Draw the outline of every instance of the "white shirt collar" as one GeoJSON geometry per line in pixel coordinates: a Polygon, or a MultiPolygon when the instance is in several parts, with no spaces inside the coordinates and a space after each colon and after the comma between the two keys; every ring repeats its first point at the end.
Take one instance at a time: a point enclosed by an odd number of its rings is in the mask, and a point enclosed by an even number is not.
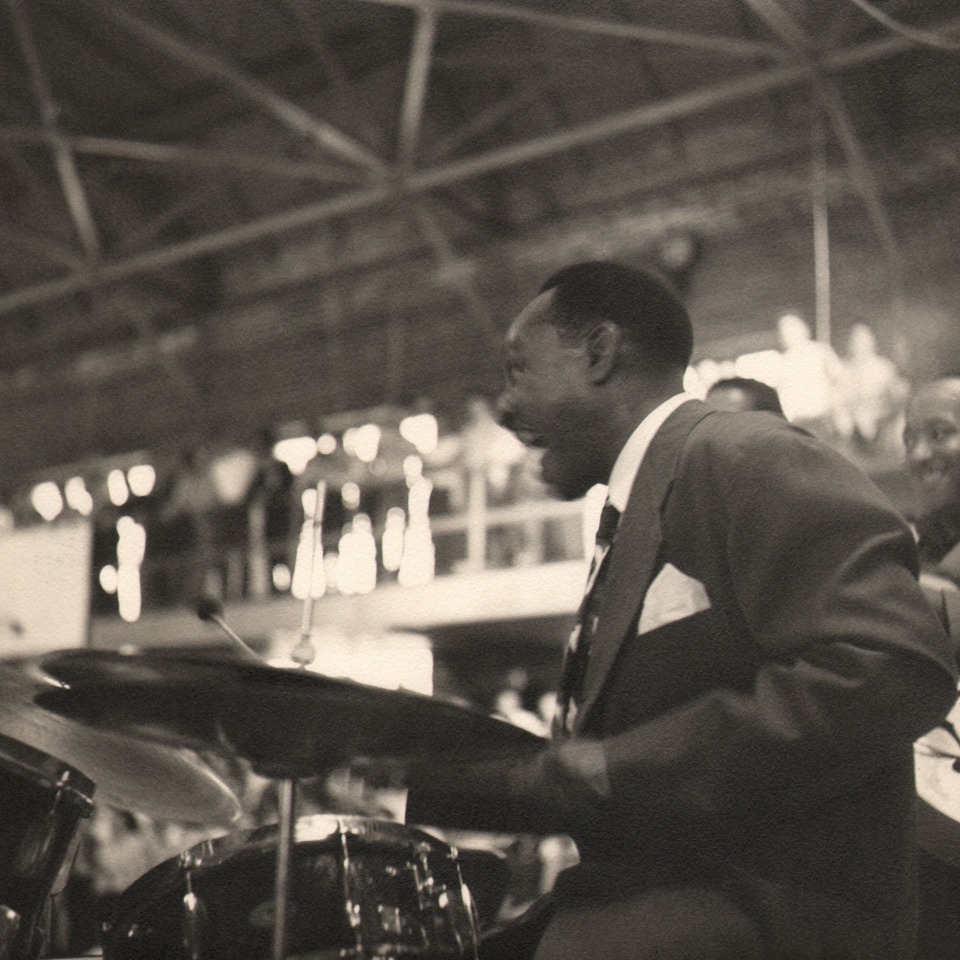
{"type": "Polygon", "coordinates": [[[654,436],[672,412],[685,402],[695,399],[693,395],[683,392],[671,397],[659,405],[644,418],[628,439],[617,459],[611,472],[608,488],[608,499],[621,513],[625,510],[637,473],[654,436]]]}

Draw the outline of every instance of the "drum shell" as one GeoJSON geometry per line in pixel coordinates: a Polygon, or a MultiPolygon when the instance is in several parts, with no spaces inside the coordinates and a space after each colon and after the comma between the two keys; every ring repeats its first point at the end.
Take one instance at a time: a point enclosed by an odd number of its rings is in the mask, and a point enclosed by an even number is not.
{"type": "MultiPolygon", "coordinates": [[[[428,834],[398,824],[355,818],[319,816],[299,819],[292,851],[287,946],[289,955],[316,957],[389,957],[473,958],[476,950],[476,918],[469,892],[463,883],[455,850],[428,834]]],[[[273,929],[277,827],[272,826],[202,844],[148,872],[126,890],[104,934],[104,960],[174,960],[195,954],[204,960],[257,960],[270,955],[273,929]],[[193,895],[195,906],[192,921],[185,903],[193,895]]]]}
{"type": "Polygon", "coordinates": [[[19,915],[17,929],[0,960],[35,960],[44,946],[43,919],[48,899],[61,872],[68,865],[79,820],[91,812],[94,784],[75,769],[48,755],[0,734],[0,904],[19,915]]]}

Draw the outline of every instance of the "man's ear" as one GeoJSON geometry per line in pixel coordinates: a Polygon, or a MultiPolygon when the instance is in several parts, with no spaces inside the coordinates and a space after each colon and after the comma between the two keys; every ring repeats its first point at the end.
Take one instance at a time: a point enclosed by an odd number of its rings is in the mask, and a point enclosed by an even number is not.
{"type": "Polygon", "coordinates": [[[586,338],[586,354],[589,366],[589,374],[591,381],[598,384],[606,381],[615,368],[623,337],[620,327],[610,321],[602,321],[591,329],[586,338]]]}

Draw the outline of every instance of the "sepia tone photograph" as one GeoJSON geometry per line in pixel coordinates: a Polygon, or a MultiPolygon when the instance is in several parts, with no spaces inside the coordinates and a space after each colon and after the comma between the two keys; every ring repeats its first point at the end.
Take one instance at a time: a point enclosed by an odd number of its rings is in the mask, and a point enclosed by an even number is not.
{"type": "Polygon", "coordinates": [[[0,576],[0,960],[960,960],[960,7],[955,0],[0,0],[0,576]]]}

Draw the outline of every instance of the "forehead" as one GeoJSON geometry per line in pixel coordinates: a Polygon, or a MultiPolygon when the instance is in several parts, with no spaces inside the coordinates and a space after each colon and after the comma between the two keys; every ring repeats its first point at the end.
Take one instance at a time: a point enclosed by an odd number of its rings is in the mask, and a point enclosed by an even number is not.
{"type": "Polygon", "coordinates": [[[934,419],[949,419],[960,420],[960,378],[952,379],[938,381],[920,387],[909,400],[906,412],[907,422],[918,423],[934,419]]]}
{"type": "Polygon", "coordinates": [[[507,332],[505,339],[505,346],[508,352],[513,353],[519,352],[555,328],[548,322],[555,295],[555,290],[549,290],[535,297],[516,317],[507,332]]]}

